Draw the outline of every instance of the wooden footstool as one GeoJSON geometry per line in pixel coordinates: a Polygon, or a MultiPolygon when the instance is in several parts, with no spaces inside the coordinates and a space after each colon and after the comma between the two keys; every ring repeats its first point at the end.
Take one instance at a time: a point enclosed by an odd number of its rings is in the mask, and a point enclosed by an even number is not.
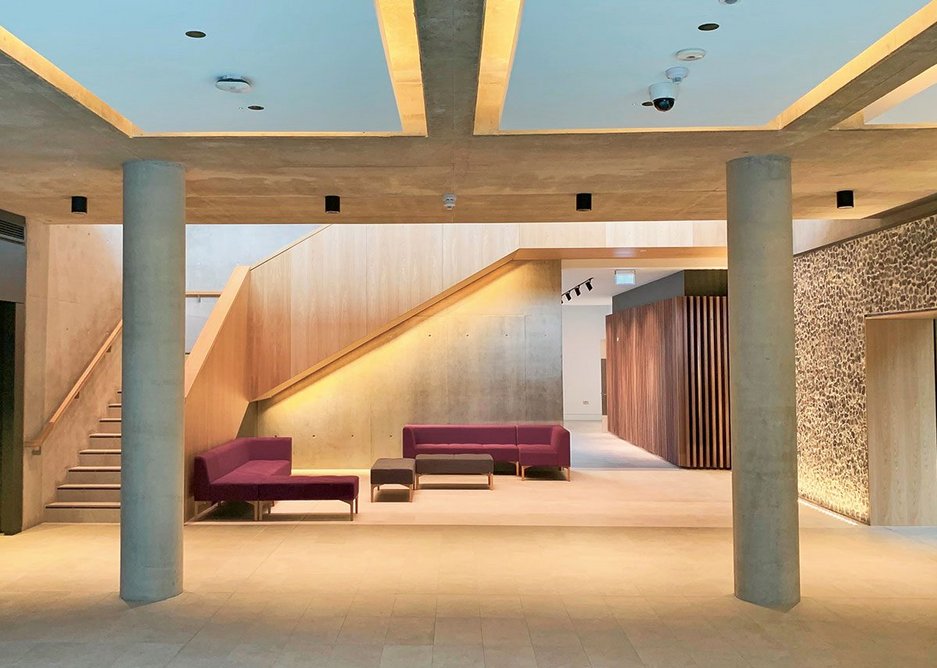
{"type": "Polygon", "coordinates": [[[406,486],[409,490],[409,501],[412,501],[414,488],[416,480],[414,458],[379,458],[372,466],[370,472],[371,499],[373,503],[375,489],[379,489],[381,485],[394,484],[406,486]]]}
{"type": "Polygon", "coordinates": [[[417,454],[416,462],[417,487],[419,487],[419,475],[486,475],[488,479],[488,488],[493,490],[493,478],[494,464],[492,456],[488,454],[417,454]]]}

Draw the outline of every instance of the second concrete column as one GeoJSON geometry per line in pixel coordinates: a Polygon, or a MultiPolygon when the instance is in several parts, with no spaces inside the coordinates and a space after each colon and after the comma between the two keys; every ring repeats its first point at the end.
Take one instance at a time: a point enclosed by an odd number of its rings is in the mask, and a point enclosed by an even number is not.
{"type": "Polygon", "coordinates": [[[794,375],[793,264],[792,237],[791,170],[789,158],[769,155],[748,157],[730,161],[727,167],[727,214],[729,341],[735,591],[738,598],[765,606],[792,606],[800,600],[796,426],[794,375]]]}
{"type": "Polygon", "coordinates": [[[121,598],[128,601],[158,601],[182,592],[183,462],[185,235],[185,201],[184,168],[179,164],[156,161],[135,161],[124,164],[123,207],[124,211],[123,266],[122,462],[120,585],[121,598]]]}

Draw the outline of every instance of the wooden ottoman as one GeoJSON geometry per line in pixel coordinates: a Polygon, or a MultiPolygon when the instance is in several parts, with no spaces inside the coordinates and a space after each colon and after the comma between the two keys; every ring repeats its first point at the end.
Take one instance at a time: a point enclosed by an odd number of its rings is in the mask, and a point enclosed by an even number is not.
{"type": "Polygon", "coordinates": [[[375,489],[379,490],[380,486],[386,484],[395,484],[409,487],[409,499],[412,503],[414,486],[416,482],[414,458],[379,458],[373,464],[370,471],[371,500],[373,503],[375,489]]]}
{"type": "Polygon", "coordinates": [[[488,475],[488,488],[493,490],[493,480],[494,460],[490,454],[417,454],[416,459],[416,484],[419,489],[419,475],[488,475]]]}

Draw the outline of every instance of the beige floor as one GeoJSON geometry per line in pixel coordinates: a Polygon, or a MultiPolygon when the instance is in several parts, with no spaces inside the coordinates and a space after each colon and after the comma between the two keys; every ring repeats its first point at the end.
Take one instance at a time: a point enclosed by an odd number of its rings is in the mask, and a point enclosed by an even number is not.
{"type": "Polygon", "coordinates": [[[806,507],[801,509],[803,603],[788,612],[761,609],[733,598],[728,473],[680,471],[654,465],[642,470],[586,469],[574,471],[573,482],[498,477],[495,490],[428,489],[417,492],[414,504],[391,500],[370,504],[363,494],[360,517],[353,523],[328,514],[338,507],[279,507],[273,520],[260,523],[228,521],[194,523],[185,528],[185,594],[159,604],[130,606],[117,598],[119,526],[44,524],[17,536],[0,538],[0,665],[47,666],[162,666],[501,667],[512,668],[672,666],[907,667],[937,666],[937,529],[888,530],[854,526],[806,507]],[[320,521],[291,521],[309,512],[320,521]]]}

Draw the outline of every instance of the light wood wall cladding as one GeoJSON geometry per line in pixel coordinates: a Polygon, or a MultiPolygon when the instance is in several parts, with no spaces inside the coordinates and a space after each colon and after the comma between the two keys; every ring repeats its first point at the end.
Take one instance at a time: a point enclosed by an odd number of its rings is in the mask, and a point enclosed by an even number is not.
{"type": "Polygon", "coordinates": [[[185,368],[185,451],[186,517],[193,516],[194,504],[188,492],[194,455],[236,437],[250,400],[248,343],[250,280],[250,273],[248,267],[238,267],[234,271],[186,361],[185,368]]]}
{"type": "Polygon", "coordinates": [[[510,262],[404,322],[270,400],[258,402],[257,433],[291,435],[294,441],[294,468],[343,468],[368,467],[378,456],[400,457],[402,426],[408,422],[441,423],[476,422],[557,421],[562,419],[561,311],[559,261],[510,262]]]}
{"type": "MultiPolygon", "coordinates": [[[[579,251],[578,257],[612,257],[627,249],[609,247],[647,236],[640,224],[616,223],[549,223],[537,224],[446,225],[442,224],[395,225],[328,225],[251,269],[250,336],[253,399],[267,399],[349,351],[396,325],[510,259],[548,259],[579,251]]],[[[725,235],[708,222],[686,223],[675,247],[633,248],[630,257],[652,260],[657,256],[720,264],[724,261],[724,247],[690,247],[704,238],[722,244],[725,235]]]]}
{"type": "Polygon", "coordinates": [[[866,324],[867,412],[868,424],[870,523],[874,525],[937,525],[937,402],[935,394],[935,324],[933,320],[911,319],[867,319],[866,324]]]}
{"type": "Polygon", "coordinates": [[[681,467],[730,469],[728,423],[726,297],[677,297],[670,299],[613,313],[606,318],[608,417],[609,431],[681,467]]]}

